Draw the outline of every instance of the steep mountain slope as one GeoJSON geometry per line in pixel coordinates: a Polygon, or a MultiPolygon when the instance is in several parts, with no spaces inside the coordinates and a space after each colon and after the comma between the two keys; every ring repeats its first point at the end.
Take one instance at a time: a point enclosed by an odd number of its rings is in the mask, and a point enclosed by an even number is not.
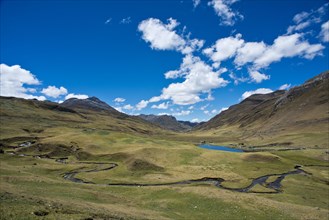
{"type": "Polygon", "coordinates": [[[175,131],[187,131],[192,129],[197,123],[186,122],[182,121],[177,121],[177,119],[175,117],[167,115],[159,115],[161,116],[153,115],[148,115],[142,114],[137,117],[139,117],[143,119],[159,126],[165,129],[175,131]]]}
{"type": "Polygon", "coordinates": [[[232,106],[227,110],[222,112],[204,124],[197,127],[198,129],[205,130],[216,128],[227,125],[239,125],[240,127],[244,127],[262,120],[267,117],[272,107],[279,97],[281,97],[286,91],[277,91],[272,93],[266,94],[256,94],[249,97],[244,100],[240,103],[232,106]]]}
{"type": "Polygon", "coordinates": [[[300,143],[304,140],[308,143],[327,145],[328,139],[329,87],[329,71],[327,71],[307,81],[303,84],[295,87],[287,91],[278,91],[268,94],[258,94],[250,96],[237,105],[232,106],[227,110],[214,117],[206,123],[196,127],[196,130],[202,133],[227,135],[238,138],[242,141],[246,141],[270,143],[270,141],[300,143]]]}

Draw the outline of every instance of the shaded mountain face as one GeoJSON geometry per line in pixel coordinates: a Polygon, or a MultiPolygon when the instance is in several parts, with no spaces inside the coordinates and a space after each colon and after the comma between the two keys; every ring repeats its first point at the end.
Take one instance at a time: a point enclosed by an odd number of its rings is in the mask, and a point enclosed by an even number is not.
{"type": "Polygon", "coordinates": [[[329,71],[327,71],[307,81],[303,84],[292,88],[288,91],[277,91],[267,94],[256,94],[247,98],[238,104],[232,106],[227,110],[222,112],[207,122],[196,127],[195,130],[202,132],[212,131],[217,134],[235,135],[243,140],[252,138],[262,140],[272,139],[276,136],[285,136],[286,140],[289,135],[294,139],[293,135],[305,136],[309,135],[324,142],[327,136],[329,119],[328,115],[329,111],[329,71]]]}
{"type": "Polygon", "coordinates": [[[62,103],[59,105],[66,108],[74,109],[75,110],[84,112],[85,111],[95,111],[99,113],[108,113],[118,115],[124,115],[124,114],[119,112],[112,107],[110,106],[106,103],[102,101],[95,97],[91,97],[86,99],[81,99],[73,98],[66,100],[62,103]]]}
{"type": "Polygon", "coordinates": [[[197,122],[183,121],[177,121],[182,124],[183,124],[192,128],[200,124],[205,123],[203,122],[199,122],[201,123],[197,122]]]}
{"type": "Polygon", "coordinates": [[[197,123],[188,122],[182,121],[177,121],[175,117],[167,115],[159,115],[161,116],[153,115],[148,115],[142,114],[137,117],[139,117],[143,119],[159,126],[165,129],[175,131],[187,131],[192,129],[197,123]]]}

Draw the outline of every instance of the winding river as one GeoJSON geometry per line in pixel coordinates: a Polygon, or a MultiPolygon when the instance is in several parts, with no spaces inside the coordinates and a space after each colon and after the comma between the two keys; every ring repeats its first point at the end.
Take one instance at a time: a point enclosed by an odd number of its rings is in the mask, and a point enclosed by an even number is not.
{"type": "MultiPolygon", "coordinates": [[[[295,166],[294,170],[288,172],[276,174],[270,174],[258,177],[253,179],[249,186],[238,188],[232,188],[223,186],[222,184],[225,180],[221,178],[205,177],[198,179],[185,180],[181,181],[164,183],[115,183],[101,184],[97,184],[80,179],[74,176],[80,173],[97,172],[109,170],[113,169],[119,165],[115,163],[108,163],[109,167],[98,169],[97,168],[89,170],[77,170],[68,172],[63,174],[63,178],[70,181],[77,183],[92,184],[98,185],[121,186],[125,186],[129,187],[134,186],[134,187],[161,186],[184,185],[195,184],[206,184],[213,185],[219,188],[239,192],[243,192],[266,193],[277,193],[282,192],[282,187],[281,183],[287,175],[304,174],[310,174],[302,170],[300,166],[295,166]],[[254,186],[258,185],[258,184],[270,190],[271,191],[265,192],[256,192],[251,190],[254,186]],[[271,177],[276,177],[275,181],[269,182],[265,182],[271,177]]],[[[88,162],[88,164],[94,164],[103,165],[107,163],[96,163],[88,162]]],[[[83,164],[86,162],[81,162],[79,163],[83,164]]]]}
{"type": "MultiPolygon", "coordinates": [[[[97,162],[76,162],[73,164],[85,164],[96,165],[97,167],[92,169],[86,170],[79,169],[67,172],[61,175],[64,179],[75,183],[86,184],[115,186],[134,187],[162,186],[184,185],[195,184],[205,184],[212,185],[219,188],[232,191],[244,193],[278,193],[282,192],[282,187],[281,183],[286,176],[300,174],[309,174],[302,169],[299,165],[295,166],[293,170],[287,172],[275,174],[270,174],[254,178],[248,186],[240,188],[232,188],[221,185],[225,180],[221,178],[215,177],[205,177],[198,179],[182,180],[182,181],[163,183],[117,183],[99,184],[81,179],[76,177],[77,174],[82,173],[100,172],[115,169],[119,165],[115,163],[97,162]],[[260,185],[268,189],[270,191],[262,192],[252,191],[252,188],[256,186],[256,185],[260,185]],[[270,177],[276,177],[272,182],[266,182],[270,177]]],[[[21,154],[15,151],[11,151],[6,153],[21,156],[28,156],[40,159],[44,158],[53,160],[56,162],[64,164],[68,164],[67,159],[69,158],[53,158],[46,155],[33,155],[21,154]]]]}

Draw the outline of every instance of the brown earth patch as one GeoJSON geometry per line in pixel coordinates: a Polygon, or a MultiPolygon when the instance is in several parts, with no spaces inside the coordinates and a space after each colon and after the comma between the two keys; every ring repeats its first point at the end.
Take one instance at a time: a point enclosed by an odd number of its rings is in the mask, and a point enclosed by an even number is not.
{"type": "Polygon", "coordinates": [[[128,163],[128,169],[132,171],[164,171],[164,168],[162,167],[149,162],[141,159],[136,159],[128,163]]]}
{"type": "Polygon", "coordinates": [[[270,162],[279,161],[280,159],[280,157],[272,155],[267,155],[252,153],[245,153],[247,154],[243,155],[243,160],[250,162],[270,162]]]}

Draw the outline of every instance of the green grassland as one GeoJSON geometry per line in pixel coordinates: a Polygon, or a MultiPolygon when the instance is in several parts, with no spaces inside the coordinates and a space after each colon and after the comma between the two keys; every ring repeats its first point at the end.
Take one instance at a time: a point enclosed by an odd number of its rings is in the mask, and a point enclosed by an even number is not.
{"type": "MultiPolygon", "coordinates": [[[[329,177],[328,166],[329,157],[328,150],[321,146],[313,146],[300,150],[279,151],[281,145],[260,147],[267,151],[240,153],[208,150],[196,147],[201,140],[248,149],[253,144],[261,146],[263,141],[234,139],[233,135],[203,133],[192,133],[178,134],[166,131],[147,123],[142,123],[134,118],[120,119],[104,115],[84,114],[65,112],[55,112],[31,102],[20,101],[18,109],[16,103],[2,100],[1,107],[0,147],[4,152],[0,157],[0,198],[1,212],[0,219],[218,219],[329,219],[329,177]],[[284,173],[293,170],[296,165],[302,165],[307,174],[288,175],[282,182],[282,192],[277,194],[265,187],[257,185],[249,194],[222,189],[209,184],[196,183],[188,185],[150,186],[108,186],[109,183],[167,183],[209,177],[224,179],[223,186],[233,188],[247,187],[254,178],[264,175],[284,173]],[[98,162],[119,164],[113,169],[104,171],[79,173],[75,177],[97,184],[87,184],[75,183],[63,178],[64,173],[75,170],[88,170],[107,167],[103,165],[80,163],[81,162],[98,162]],[[68,157],[67,164],[59,163],[52,159],[31,157],[34,155],[47,155],[52,158],[68,157]],[[14,148],[27,141],[34,142],[30,147],[14,148]],[[22,154],[30,156],[18,156],[22,154]]],[[[277,143],[285,141],[272,140],[277,143]]]]}
{"type": "MultiPolygon", "coordinates": [[[[18,152],[33,155],[40,153],[53,153],[53,157],[69,156],[69,164],[61,164],[49,159],[40,159],[15,155],[1,154],[1,219],[39,219],[38,213],[47,213],[44,219],[84,219],[88,218],[101,219],[265,219],[269,218],[276,219],[326,219],[329,214],[328,208],[329,202],[325,195],[329,193],[328,184],[329,180],[328,169],[320,166],[305,167],[313,175],[292,175],[283,180],[283,192],[278,194],[242,193],[216,188],[212,185],[200,184],[176,186],[136,187],[89,185],[70,182],[62,178],[63,173],[78,169],[92,169],[95,165],[78,164],[77,161],[91,161],[116,162],[119,166],[112,170],[90,173],[80,173],[76,177],[102,184],[122,182],[129,183],[149,183],[172,182],[205,177],[220,177],[226,180],[222,185],[230,187],[242,187],[248,185],[253,177],[274,173],[280,173],[292,170],[296,164],[307,165],[328,165],[328,155],[325,150],[317,149],[294,151],[253,152],[243,154],[200,149],[192,143],[181,141],[172,141],[158,137],[146,137],[142,135],[135,135],[94,129],[90,131],[79,129],[50,128],[42,133],[42,138],[38,139],[39,149],[35,144],[28,148],[21,148],[18,152]],[[65,146],[70,150],[65,151],[59,149],[65,146]],[[79,148],[78,153],[71,148],[79,148]],[[79,159],[79,153],[84,157],[79,159]]],[[[265,193],[268,189],[258,186],[252,190],[265,193]]]]}

